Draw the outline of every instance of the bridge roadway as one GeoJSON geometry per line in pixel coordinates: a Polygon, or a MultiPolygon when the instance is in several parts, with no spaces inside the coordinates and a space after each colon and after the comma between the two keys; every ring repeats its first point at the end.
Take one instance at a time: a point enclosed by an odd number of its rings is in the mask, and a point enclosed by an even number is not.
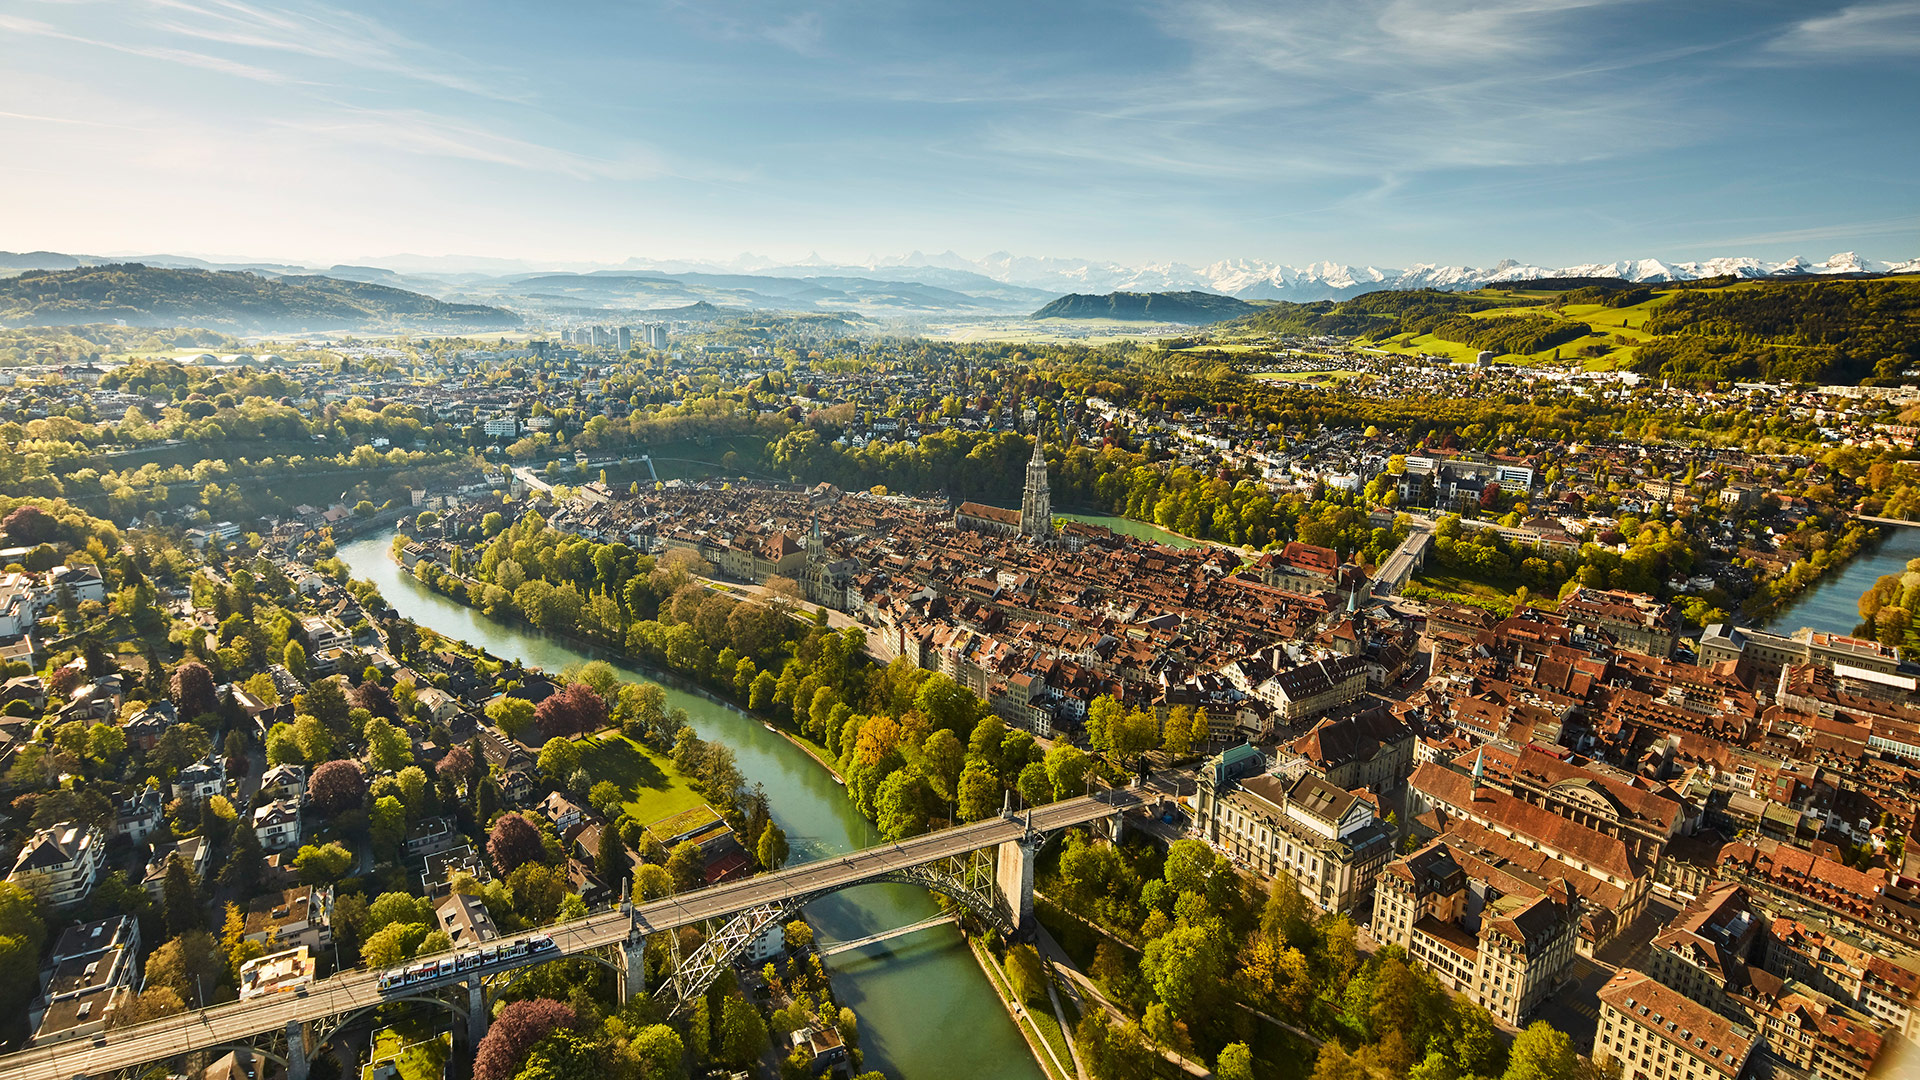
{"type": "MultiPolygon", "coordinates": [[[[129,1067],[199,1050],[237,1043],[251,1037],[380,1003],[462,986],[471,973],[415,988],[402,995],[382,995],[378,988],[379,972],[354,969],[313,984],[305,996],[288,993],[222,1004],[84,1038],[55,1043],[0,1056],[0,1078],[7,1080],[71,1080],[79,1076],[98,1077],[129,1067]]],[[[831,859],[817,861],[640,905],[632,917],[644,934],[676,929],[794,896],[832,891],[883,874],[1019,839],[1027,829],[1025,813],[1015,818],[998,817],[831,859]]],[[[542,929],[559,947],[486,972],[492,974],[624,942],[629,933],[629,914],[610,910],[542,929]]],[[[1031,828],[1044,833],[1097,820],[1139,804],[1138,796],[1124,789],[1057,802],[1031,810],[1031,828]]]]}

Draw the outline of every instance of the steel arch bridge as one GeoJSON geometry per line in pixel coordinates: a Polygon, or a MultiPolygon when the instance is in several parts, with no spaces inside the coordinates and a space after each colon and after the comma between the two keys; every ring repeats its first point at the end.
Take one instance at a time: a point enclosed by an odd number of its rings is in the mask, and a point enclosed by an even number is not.
{"type": "Polygon", "coordinates": [[[1010,935],[1019,929],[1019,916],[998,889],[994,849],[982,849],[806,891],[796,892],[728,916],[697,950],[677,963],[673,976],[653,993],[666,1007],[670,1017],[677,1017],[703,994],[716,977],[771,928],[793,920],[809,903],[840,891],[872,884],[903,884],[921,887],[949,898],[988,925],[1010,935]]]}

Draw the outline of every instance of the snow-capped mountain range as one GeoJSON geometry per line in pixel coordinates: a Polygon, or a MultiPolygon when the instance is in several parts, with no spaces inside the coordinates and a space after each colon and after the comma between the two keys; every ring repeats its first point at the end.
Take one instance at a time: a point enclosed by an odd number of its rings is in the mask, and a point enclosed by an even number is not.
{"type": "Polygon", "coordinates": [[[1645,283],[1671,282],[1729,275],[1756,278],[1863,273],[1920,272],[1920,258],[1888,263],[1845,251],[1817,264],[1799,256],[1777,263],[1745,256],[1676,262],[1648,259],[1548,268],[1507,259],[1490,268],[1425,264],[1399,269],[1322,262],[1300,267],[1249,259],[1226,260],[1203,266],[1169,263],[1137,265],[1048,257],[1024,257],[1002,252],[971,260],[950,251],[930,256],[917,251],[905,256],[871,257],[861,264],[836,264],[816,256],[792,263],[747,254],[725,264],[629,259],[621,268],[683,273],[694,270],[790,276],[839,275],[915,281],[964,288],[960,276],[979,275],[1004,284],[1059,293],[1151,292],[1205,290],[1245,299],[1305,301],[1346,298],[1370,291],[1428,288],[1464,290],[1488,284],[1566,277],[1605,277],[1645,283]]]}

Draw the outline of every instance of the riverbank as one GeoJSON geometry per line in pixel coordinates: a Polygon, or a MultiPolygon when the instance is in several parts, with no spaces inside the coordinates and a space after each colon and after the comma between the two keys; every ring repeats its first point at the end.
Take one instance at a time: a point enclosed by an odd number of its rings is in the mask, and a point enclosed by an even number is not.
{"type": "Polygon", "coordinates": [[[1004,970],[983,944],[969,937],[968,945],[977,963],[993,985],[1010,1018],[1014,1020],[1036,1061],[1052,1080],[1076,1080],[1077,1073],[1060,1060],[1059,1053],[1053,1046],[1053,1037],[1059,1037],[1070,1059],[1073,1053],[1065,1045],[1065,1035],[1057,1030],[1057,1023],[1052,1025],[1056,1030],[1049,1032],[1041,1030],[1037,1017],[1022,1003],[1015,1000],[1004,970]]]}
{"type": "Polygon", "coordinates": [[[1759,625],[1770,632],[1789,633],[1804,626],[1832,633],[1852,635],[1861,621],[1857,602],[1883,575],[1904,573],[1908,561],[1920,557],[1920,527],[1881,526],[1881,535],[1872,545],[1863,545],[1845,564],[1830,564],[1824,573],[1804,584],[1800,592],[1780,603],[1759,625]]]}
{"type": "MultiPolygon", "coordinates": [[[[1847,567],[1869,545],[1888,539],[1883,529],[1856,523],[1826,548],[1827,559],[1823,564],[1803,559],[1793,563],[1785,574],[1766,583],[1742,605],[1742,614],[1750,621],[1771,624],[1786,605],[1790,611],[1796,597],[1817,585],[1836,571],[1847,567]]],[[[1850,626],[1841,633],[1852,634],[1850,626]]]]}

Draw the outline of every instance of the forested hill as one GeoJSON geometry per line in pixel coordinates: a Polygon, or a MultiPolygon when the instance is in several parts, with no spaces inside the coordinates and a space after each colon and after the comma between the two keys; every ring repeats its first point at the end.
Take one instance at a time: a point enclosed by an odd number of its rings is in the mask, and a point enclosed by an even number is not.
{"type": "Polygon", "coordinates": [[[1148,293],[1118,292],[1104,295],[1072,294],[1060,297],[1034,313],[1033,318],[1098,319],[1203,324],[1219,322],[1246,315],[1259,310],[1257,306],[1235,298],[1202,291],[1148,293]]]}
{"type": "Polygon", "coordinates": [[[204,326],[247,331],[407,328],[502,328],[520,325],[520,317],[510,311],[484,305],[451,303],[389,286],[317,276],[264,277],[253,273],[157,268],[131,263],[46,271],[28,271],[0,281],[0,324],[16,326],[89,324],[121,320],[136,326],[204,326]]]}
{"type": "Polygon", "coordinates": [[[1686,382],[1737,379],[1803,382],[1893,381],[1920,363],[1920,277],[1756,281],[1727,278],[1654,285],[1594,281],[1530,282],[1514,287],[1463,292],[1417,291],[1375,292],[1341,302],[1277,303],[1237,321],[1234,328],[1269,334],[1335,335],[1406,349],[1460,354],[1457,345],[1531,362],[1592,361],[1686,382]]]}

